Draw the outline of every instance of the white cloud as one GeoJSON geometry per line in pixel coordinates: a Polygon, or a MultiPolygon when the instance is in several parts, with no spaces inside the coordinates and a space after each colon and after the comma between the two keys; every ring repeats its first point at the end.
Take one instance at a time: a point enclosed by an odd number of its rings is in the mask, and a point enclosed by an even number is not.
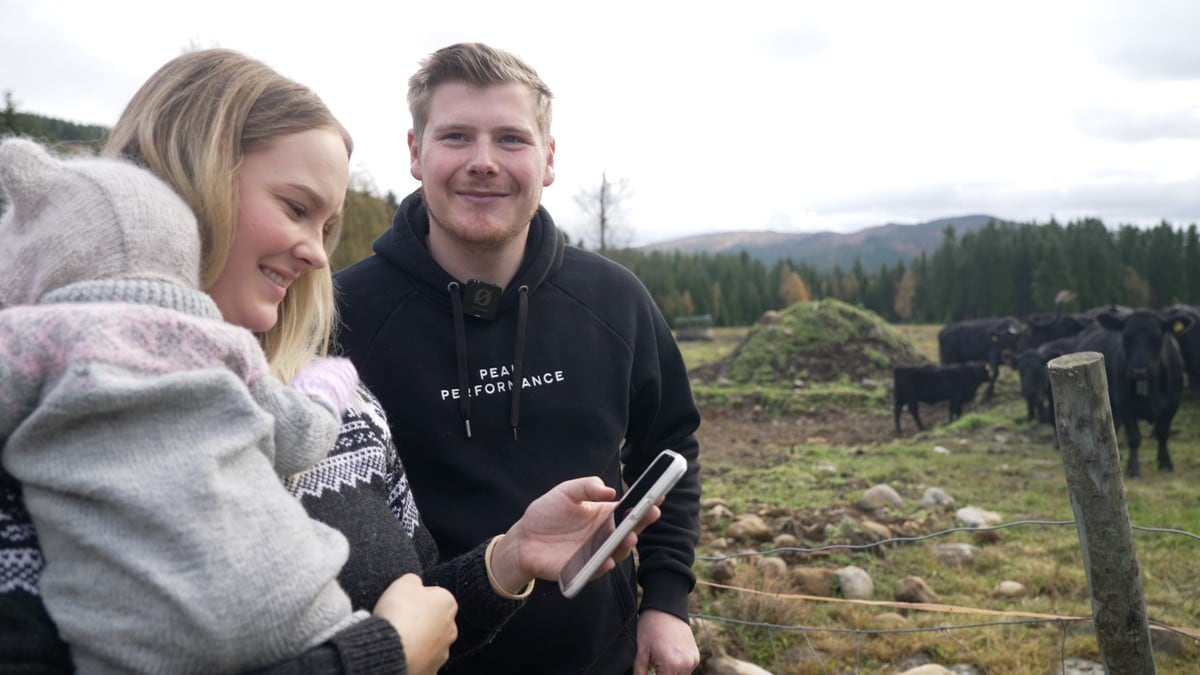
{"type": "Polygon", "coordinates": [[[1127,143],[1147,142],[1161,139],[1168,140],[1177,139],[1200,140],[1200,106],[1187,109],[1140,114],[1127,110],[1116,110],[1108,108],[1089,108],[1079,111],[1077,119],[1080,130],[1085,134],[1101,139],[1127,143]]]}
{"type": "Polygon", "coordinates": [[[733,6],[622,0],[585,8],[551,1],[384,5],[348,0],[332,5],[302,0],[287,3],[215,1],[189,6],[127,1],[13,0],[0,3],[0,90],[11,90],[22,109],[85,123],[111,124],[144,77],[189,45],[231,47],[258,57],[317,91],[356,136],[355,166],[379,187],[402,195],[417,187],[407,172],[405,81],[424,55],[453,41],[480,40],[516,52],[536,67],[555,92],[556,183],[545,192],[545,205],[569,229],[580,220],[573,198],[580,186],[597,184],[602,172],[630,183],[629,217],[641,242],[715,230],[783,228],[851,230],[887,222],[912,222],[980,211],[1018,220],[1065,219],[1067,211],[1100,217],[1107,223],[1200,222],[1195,84],[1200,77],[1200,44],[1191,33],[1200,22],[1200,5],[1184,0],[1081,0],[968,3],[940,0],[781,3],[746,0],[733,6]]]}

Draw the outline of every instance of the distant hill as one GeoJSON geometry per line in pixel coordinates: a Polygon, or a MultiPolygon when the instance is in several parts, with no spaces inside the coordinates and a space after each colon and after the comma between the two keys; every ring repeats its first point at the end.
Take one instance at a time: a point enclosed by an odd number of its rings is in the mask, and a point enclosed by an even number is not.
{"type": "Polygon", "coordinates": [[[780,259],[788,258],[797,263],[805,263],[821,270],[831,270],[836,266],[847,272],[859,258],[867,271],[876,271],[884,262],[891,266],[902,261],[907,264],[924,252],[931,254],[943,241],[943,231],[948,226],[953,226],[958,237],[967,232],[980,229],[990,221],[1006,222],[990,215],[968,215],[910,225],[890,224],[872,227],[851,233],[818,232],[812,233],[790,233],[767,231],[722,232],[684,237],[643,246],[638,249],[646,253],[680,251],[685,253],[736,254],[745,251],[768,266],[780,259]]]}

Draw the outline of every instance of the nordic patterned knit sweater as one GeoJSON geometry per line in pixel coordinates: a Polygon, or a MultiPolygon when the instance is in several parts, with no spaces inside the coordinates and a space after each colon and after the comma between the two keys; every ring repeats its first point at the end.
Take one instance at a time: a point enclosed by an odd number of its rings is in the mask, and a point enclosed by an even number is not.
{"type": "Polygon", "coordinates": [[[334,412],[272,377],[253,334],[224,322],[209,295],[171,284],[130,280],[75,283],[45,294],[39,304],[0,309],[0,439],[4,440],[3,467],[18,480],[47,562],[39,580],[39,592],[82,672],[234,672],[279,661],[320,643],[365,614],[354,615],[336,577],[347,555],[347,542],[337,531],[312,519],[282,487],[272,460],[295,453],[310,465],[331,446],[340,426],[334,412]]]}

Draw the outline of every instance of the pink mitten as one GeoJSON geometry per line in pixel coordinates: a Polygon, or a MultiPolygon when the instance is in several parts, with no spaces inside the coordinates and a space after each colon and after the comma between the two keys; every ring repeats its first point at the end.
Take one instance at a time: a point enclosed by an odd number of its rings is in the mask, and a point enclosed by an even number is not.
{"type": "Polygon", "coordinates": [[[317,359],[294,376],[290,385],[298,391],[316,399],[329,403],[339,412],[345,411],[350,402],[359,382],[357,371],[349,359],[342,357],[326,357],[317,359]]]}

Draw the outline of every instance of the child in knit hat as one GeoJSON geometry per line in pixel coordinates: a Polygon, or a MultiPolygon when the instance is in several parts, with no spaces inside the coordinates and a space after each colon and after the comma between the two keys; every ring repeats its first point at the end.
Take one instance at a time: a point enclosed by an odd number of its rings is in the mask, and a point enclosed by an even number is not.
{"type": "Polygon", "coordinates": [[[9,200],[0,222],[0,432],[3,469],[19,481],[46,558],[38,589],[80,672],[232,672],[270,664],[302,651],[366,615],[354,612],[336,577],[348,554],[343,535],[309,517],[278,479],[311,466],[333,448],[341,417],[358,381],[353,367],[345,359],[319,359],[286,387],[271,375],[258,342],[248,330],[224,322],[214,302],[198,288],[201,245],[195,218],[182,199],[153,174],[124,161],[97,158],[57,159],[33,141],[11,138],[0,144],[0,178],[9,200]]]}

